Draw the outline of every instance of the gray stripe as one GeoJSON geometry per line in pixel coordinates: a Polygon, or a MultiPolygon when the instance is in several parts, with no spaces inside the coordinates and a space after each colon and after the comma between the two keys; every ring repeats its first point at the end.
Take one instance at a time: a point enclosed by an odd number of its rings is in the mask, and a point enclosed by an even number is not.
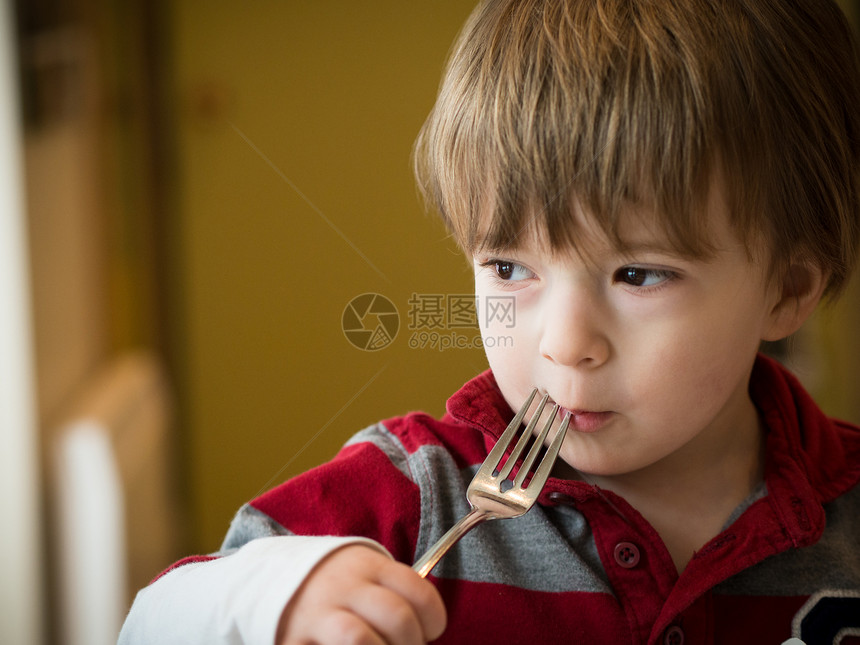
{"type": "Polygon", "coordinates": [[[814,545],[801,549],[793,549],[773,556],[729,579],[715,588],[715,593],[743,595],[762,595],[775,596],[810,595],[823,588],[838,589],[860,589],[860,485],[836,500],[824,506],[827,516],[827,527],[821,540],[814,545]]]}
{"type": "MultiPolygon", "coordinates": [[[[510,585],[536,591],[554,592],[581,591],[611,593],[607,577],[600,561],[592,534],[582,515],[573,509],[565,507],[536,507],[524,516],[512,519],[491,521],[481,525],[468,534],[442,559],[432,573],[438,577],[510,585]]],[[[411,457],[425,460],[426,469],[413,468],[413,472],[432,474],[433,481],[422,482],[422,519],[415,555],[421,555],[470,509],[465,496],[466,489],[478,467],[459,470],[445,450],[430,446],[421,449],[411,457]]]]}
{"type": "MultiPolygon", "coordinates": [[[[460,541],[443,559],[432,574],[439,577],[512,585],[536,591],[559,592],[568,591],[611,592],[591,531],[581,514],[568,507],[535,507],[523,517],[488,522],[478,527],[460,541]],[[491,564],[504,563],[502,567],[491,564]]],[[[349,441],[347,446],[364,441],[372,443],[385,454],[404,476],[417,485],[420,491],[421,519],[416,546],[416,555],[420,556],[470,509],[464,493],[479,466],[474,466],[461,470],[446,447],[427,444],[410,455],[399,439],[380,423],[366,429],[349,441]]]]}
{"type": "Polygon", "coordinates": [[[765,482],[761,482],[753,491],[732,513],[724,525],[722,530],[726,530],[732,524],[755,502],[767,496],[768,492],[767,487],[765,482]]]}
{"type": "Polygon", "coordinates": [[[224,556],[236,550],[245,544],[258,538],[293,534],[267,514],[245,503],[239,510],[234,517],[220,549],[215,555],[224,556]]]}

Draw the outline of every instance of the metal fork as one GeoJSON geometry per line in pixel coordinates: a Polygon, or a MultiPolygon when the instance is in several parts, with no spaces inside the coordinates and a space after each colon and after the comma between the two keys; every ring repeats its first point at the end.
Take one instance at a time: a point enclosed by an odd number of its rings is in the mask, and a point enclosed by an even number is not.
{"type": "Polygon", "coordinates": [[[535,388],[490,452],[471,482],[467,490],[467,498],[471,507],[470,512],[462,518],[431,547],[412,567],[424,578],[452,546],[477,525],[487,520],[513,518],[524,514],[533,506],[544,486],[557,457],[568,427],[570,415],[565,413],[555,437],[527,484],[523,485],[558,415],[559,406],[555,403],[549,418],[533,443],[514,479],[510,480],[514,466],[528,444],[549,397],[546,393],[542,398],[536,411],[506,461],[502,464],[505,453],[512,443],[537,392],[535,388]]]}

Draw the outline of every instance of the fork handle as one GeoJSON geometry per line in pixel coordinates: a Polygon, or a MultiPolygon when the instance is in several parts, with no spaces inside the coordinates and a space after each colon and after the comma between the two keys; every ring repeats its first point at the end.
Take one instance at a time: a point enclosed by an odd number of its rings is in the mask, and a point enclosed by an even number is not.
{"type": "Polygon", "coordinates": [[[480,523],[493,517],[493,513],[473,507],[470,512],[464,516],[435,543],[412,567],[422,578],[426,577],[438,562],[463,536],[480,523]]]}

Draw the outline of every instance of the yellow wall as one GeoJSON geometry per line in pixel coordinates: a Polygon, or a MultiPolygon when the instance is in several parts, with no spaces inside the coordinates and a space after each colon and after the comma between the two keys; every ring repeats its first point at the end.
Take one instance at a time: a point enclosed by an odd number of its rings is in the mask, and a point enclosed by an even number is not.
{"type": "MultiPolygon", "coordinates": [[[[264,488],[325,460],[355,431],[380,419],[418,408],[441,414],[447,396],[486,365],[480,349],[440,351],[409,348],[408,309],[411,294],[470,294],[470,269],[436,219],[424,215],[409,166],[411,144],[433,101],[448,47],[472,6],[471,0],[417,3],[394,0],[367,2],[199,1],[168,2],[178,155],[175,168],[175,213],[170,222],[172,322],[186,437],[183,461],[190,490],[195,549],[216,549],[236,508],[264,488]],[[341,331],[341,315],[349,300],[367,291],[386,295],[401,312],[401,330],[393,344],[372,354],[352,347],[341,331]]],[[[458,330],[470,338],[476,330],[458,330]]]]}

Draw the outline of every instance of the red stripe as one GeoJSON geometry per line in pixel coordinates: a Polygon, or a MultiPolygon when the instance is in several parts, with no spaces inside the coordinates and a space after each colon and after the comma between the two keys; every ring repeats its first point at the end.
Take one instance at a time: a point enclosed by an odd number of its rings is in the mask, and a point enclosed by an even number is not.
{"type": "Polygon", "coordinates": [[[433,643],[481,645],[488,643],[502,643],[506,645],[548,643],[560,643],[559,636],[563,635],[565,642],[593,645],[617,645],[631,642],[627,622],[614,598],[610,594],[582,592],[535,592],[499,584],[433,579],[446,601],[449,627],[440,639],[433,643]]]}
{"type": "Polygon", "coordinates": [[[268,515],[292,532],[301,535],[365,536],[381,543],[398,559],[409,560],[413,557],[420,517],[420,495],[418,487],[403,475],[375,445],[368,443],[359,443],[346,448],[332,461],[295,478],[270,491],[252,502],[252,506],[268,515]]]}

